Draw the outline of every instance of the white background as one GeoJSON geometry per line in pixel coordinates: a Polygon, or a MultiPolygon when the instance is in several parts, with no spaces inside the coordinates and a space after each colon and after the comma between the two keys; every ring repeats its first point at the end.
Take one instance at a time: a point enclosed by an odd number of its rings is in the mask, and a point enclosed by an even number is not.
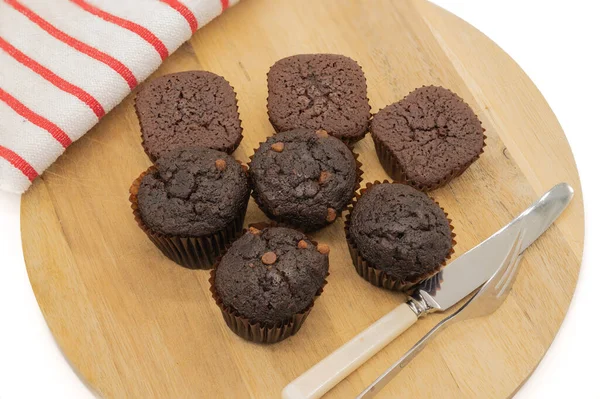
{"type": "MultiPolygon", "coordinates": [[[[598,283],[600,279],[600,227],[600,193],[597,174],[600,125],[600,36],[598,4],[597,0],[554,1],[550,0],[434,0],[439,4],[471,23],[495,41],[516,60],[539,88],[558,117],[574,152],[583,186],[586,218],[586,232],[584,261],[574,300],[561,330],[540,366],[518,394],[516,398],[556,398],[573,397],[600,398],[599,368],[600,348],[600,319],[598,309],[598,283]]],[[[92,398],[91,394],[79,380],[60,353],[49,332],[37,305],[28,280],[21,250],[19,222],[19,197],[0,193],[0,399],[27,398],[92,398]]]]}

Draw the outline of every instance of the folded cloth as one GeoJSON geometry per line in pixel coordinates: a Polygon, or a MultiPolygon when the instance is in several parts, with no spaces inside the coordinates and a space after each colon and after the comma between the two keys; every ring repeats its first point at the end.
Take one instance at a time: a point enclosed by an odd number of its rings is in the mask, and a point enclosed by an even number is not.
{"type": "Polygon", "coordinates": [[[56,160],[72,142],[81,137],[134,88],[154,71],[166,57],[174,51],[197,30],[239,0],[0,0],[0,189],[21,194],[30,186],[32,181],[56,160]]]}

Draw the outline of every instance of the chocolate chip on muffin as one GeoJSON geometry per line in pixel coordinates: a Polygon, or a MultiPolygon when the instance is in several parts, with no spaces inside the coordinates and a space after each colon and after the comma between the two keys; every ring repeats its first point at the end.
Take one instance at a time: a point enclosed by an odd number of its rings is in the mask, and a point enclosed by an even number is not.
{"type": "Polygon", "coordinates": [[[184,266],[195,268],[208,268],[221,253],[225,246],[241,234],[243,221],[250,193],[248,178],[241,165],[230,156],[222,152],[201,147],[191,147],[174,150],[159,158],[154,166],[132,185],[132,202],[145,231],[166,255],[184,266]]]}
{"type": "Polygon", "coordinates": [[[298,330],[324,285],[329,266],[327,254],[318,250],[316,245],[300,232],[292,229],[280,227],[268,227],[256,234],[249,232],[234,242],[217,266],[211,279],[213,293],[229,326],[237,334],[254,342],[273,343],[288,337],[298,330]],[[254,329],[249,324],[256,325],[254,329]]]}
{"type": "Polygon", "coordinates": [[[280,133],[270,138],[257,149],[250,164],[250,173],[254,196],[259,207],[270,217],[282,223],[298,227],[306,231],[315,230],[333,222],[351,200],[358,183],[359,173],[354,155],[341,141],[332,136],[320,137],[313,131],[305,129],[298,129],[287,132],[280,133]]]}
{"type": "Polygon", "coordinates": [[[345,56],[332,54],[305,54],[288,57],[278,61],[272,66],[268,74],[268,113],[272,124],[277,132],[301,128],[316,130],[320,129],[348,143],[352,143],[363,138],[366,133],[370,116],[370,107],[368,101],[366,80],[361,68],[355,61],[345,56]]]}

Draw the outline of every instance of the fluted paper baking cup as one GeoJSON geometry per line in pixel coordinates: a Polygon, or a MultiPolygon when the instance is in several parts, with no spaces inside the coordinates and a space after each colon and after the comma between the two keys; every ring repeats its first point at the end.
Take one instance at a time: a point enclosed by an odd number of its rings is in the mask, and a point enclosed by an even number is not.
{"type": "MultiPolygon", "coordinates": [[[[235,95],[236,103],[236,110],[238,118],[240,121],[240,137],[231,145],[227,147],[223,148],[210,148],[215,150],[224,152],[230,155],[235,151],[241,142],[243,138],[243,131],[242,122],[240,118],[238,101],[237,97],[237,93],[233,87],[230,82],[225,79],[225,80],[233,90],[235,95]]],[[[151,161],[154,163],[157,159],[151,152],[148,148],[144,138],[144,130],[141,121],[140,115],[138,111],[137,102],[137,93],[134,99],[134,107],[140,128],[141,140],[141,144],[144,151],[151,161]]],[[[178,146],[174,146],[169,150],[173,150],[178,148],[178,146]]]]}
{"type": "Polygon", "coordinates": [[[154,231],[144,223],[138,205],[138,193],[141,182],[144,176],[155,171],[157,167],[151,166],[134,181],[130,189],[130,200],[135,220],[140,228],[145,232],[148,237],[161,251],[165,256],[184,267],[192,269],[210,269],[218,257],[223,254],[227,246],[241,235],[249,197],[245,201],[245,205],[239,210],[234,219],[221,230],[209,235],[195,237],[191,236],[177,236],[164,234],[154,231]]]}
{"type": "MultiPolygon", "coordinates": [[[[360,134],[352,137],[338,137],[332,134],[331,135],[339,139],[351,149],[353,149],[354,145],[358,142],[364,138],[369,131],[370,121],[373,115],[369,97],[367,95],[367,103],[369,107],[369,119],[367,122],[367,126],[364,131],[360,134]]],[[[295,126],[289,129],[280,129],[278,125],[272,120],[269,104],[269,99],[267,95],[266,107],[267,109],[267,115],[272,126],[276,134],[282,132],[300,128],[305,129],[313,129],[313,127],[299,126],[295,126]]],[[[366,79],[362,66],[355,61],[359,67],[366,79]]],[[[273,65],[272,65],[266,75],[267,81],[268,83],[268,77],[273,65]]]]}
{"type": "Polygon", "coordinates": [[[467,164],[462,167],[454,169],[440,180],[432,184],[424,185],[416,182],[408,177],[404,169],[400,164],[394,154],[384,142],[378,139],[375,135],[371,134],[380,163],[386,172],[394,181],[408,185],[420,191],[430,191],[443,186],[453,179],[459,176],[468,169],[468,167],[480,157],[483,153],[486,145],[485,141],[487,138],[486,134],[483,135],[484,141],[481,152],[471,159],[467,164]]]}
{"type": "MultiPolygon", "coordinates": [[[[401,280],[378,268],[364,259],[361,255],[356,244],[349,233],[351,215],[360,197],[375,185],[380,184],[404,184],[400,182],[390,182],[386,180],[382,182],[376,181],[372,183],[367,183],[366,188],[360,190],[357,194],[350,208],[350,212],[346,215],[345,226],[345,232],[348,248],[357,274],[375,286],[396,291],[406,291],[415,285],[425,280],[438,273],[447,263],[454,252],[454,247],[456,243],[455,238],[456,234],[453,232],[454,228],[447,214],[441,206],[440,207],[448,220],[452,234],[452,245],[450,250],[444,261],[432,271],[428,273],[409,280],[401,280]]],[[[439,207],[439,203],[432,199],[436,203],[439,207]]]]}
{"type": "MultiPolygon", "coordinates": [[[[326,279],[329,273],[326,276],[322,286],[319,288],[310,304],[303,310],[295,314],[290,318],[273,325],[266,324],[254,321],[241,315],[232,307],[224,304],[216,288],[215,283],[216,271],[222,258],[221,256],[215,264],[215,266],[210,272],[209,284],[212,296],[220,310],[227,325],[234,333],[242,338],[256,343],[267,344],[273,344],[281,341],[297,333],[310,313],[317,298],[322,294],[324,287],[327,283],[326,279]]],[[[258,223],[251,226],[260,230],[269,227],[277,227],[276,223],[258,223]]],[[[317,246],[317,242],[310,240],[313,245],[317,246]]]]}

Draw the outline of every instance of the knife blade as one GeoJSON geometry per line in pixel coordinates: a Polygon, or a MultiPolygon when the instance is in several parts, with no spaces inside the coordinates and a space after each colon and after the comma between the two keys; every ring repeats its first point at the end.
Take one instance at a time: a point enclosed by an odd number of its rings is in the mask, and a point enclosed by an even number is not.
{"type": "Polygon", "coordinates": [[[528,248],[556,219],[568,205],[573,196],[573,190],[567,183],[560,183],[554,187],[512,221],[487,239],[452,262],[436,275],[415,287],[413,296],[422,299],[426,309],[419,309],[426,312],[447,310],[486,282],[493,274],[501,263],[514,241],[514,237],[526,226],[523,237],[522,251],[528,248]]]}
{"type": "Polygon", "coordinates": [[[406,303],[400,305],[286,386],[282,392],[283,399],[314,399],[319,398],[412,325],[421,317],[431,312],[445,311],[473,292],[490,278],[500,266],[518,234],[523,234],[521,253],[534,242],[556,219],[568,205],[573,196],[573,190],[567,183],[560,183],[554,187],[512,221],[487,239],[452,262],[440,272],[416,286],[406,303]]]}

